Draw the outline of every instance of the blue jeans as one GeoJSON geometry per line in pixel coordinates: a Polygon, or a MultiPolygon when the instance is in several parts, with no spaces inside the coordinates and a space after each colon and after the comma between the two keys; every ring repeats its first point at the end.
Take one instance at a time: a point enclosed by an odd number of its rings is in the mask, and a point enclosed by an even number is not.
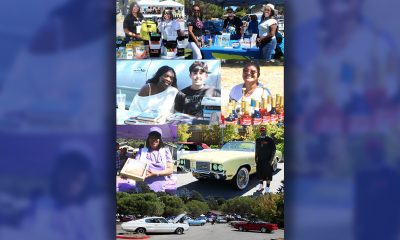
{"type": "Polygon", "coordinates": [[[261,59],[264,59],[268,61],[271,60],[273,54],[275,54],[275,50],[277,43],[276,38],[273,38],[272,40],[265,45],[260,48],[261,54],[261,59]]]}

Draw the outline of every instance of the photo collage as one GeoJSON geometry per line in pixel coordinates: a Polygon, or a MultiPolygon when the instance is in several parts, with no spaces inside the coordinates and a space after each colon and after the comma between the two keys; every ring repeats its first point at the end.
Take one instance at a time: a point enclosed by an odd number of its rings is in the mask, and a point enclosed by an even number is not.
{"type": "MultiPolygon", "coordinates": [[[[284,239],[284,28],[285,5],[283,1],[256,1],[242,2],[225,0],[223,6],[212,1],[164,0],[116,0],[116,200],[116,235],[124,237],[138,237],[155,233],[171,233],[168,238],[182,234],[191,239],[207,238],[206,233],[195,235],[202,228],[215,228],[221,239],[229,238],[240,239],[233,234],[241,231],[254,230],[268,234],[275,239],[284,239]]],[[[265,239],[265,236],[249,235],[240,238],[265,239]]],[[[151,237],[158,239],[168,239],[158,234],[151,237]]]]}

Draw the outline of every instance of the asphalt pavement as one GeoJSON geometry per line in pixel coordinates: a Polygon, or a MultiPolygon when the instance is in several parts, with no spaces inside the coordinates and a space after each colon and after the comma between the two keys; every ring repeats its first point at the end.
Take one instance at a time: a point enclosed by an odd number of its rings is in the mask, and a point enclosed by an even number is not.
{"type": "MultiPolygon", "coordinates": [[[[212,196],[216,198],[222,197],[226,199],[233,198],[239,196],[251,196],[258,188],[258,181],[255,176],[255,174],[251,175],[249,184],[246,189],[242,190],[243,191],[233,189],[229,181],[217,180],[198,180],[192,176],[190,172],[188,173],[178,172],[177,176],[178,178],[178,188],[185,188],[189,190],[189,191],[194,190],[199,192],[203,197],[212,196]]],[[[278,164],[278,168],[273,177],[270,188],[271,188],[271,192],[276,193],[281,186],[281,182],[284,178],[284,162],[278,164]]]]}
{"type": "MultiPolygon", "coordinates": [[[[264,233],[252,231],[246,232],[241,232],[235,229],[228,224],[216,224],[212,225],[208,223],[203,226],[190,226],[188,231],[183,233],[185,234],[179,235],[172,233],[166,233],[148,234],[150,237],[150,239],[159,240],[186,240],[188,239],[193,240],[216,239],[220,239],[241,240],[245,239],[258,240],[268,240],[275,239],[284,238],[284,229],[279,229],[271,233],[264,233]]],[[[117,226],[117,232],[121,232],[119,224],[117,226]]]]}

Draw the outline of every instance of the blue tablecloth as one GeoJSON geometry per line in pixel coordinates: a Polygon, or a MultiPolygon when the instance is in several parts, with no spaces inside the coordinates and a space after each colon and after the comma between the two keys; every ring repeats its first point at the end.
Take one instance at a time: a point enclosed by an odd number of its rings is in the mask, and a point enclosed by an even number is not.
{"type": "Polygon", "coordinates": [[[259,59],[260,57],[260,52],[258,48],[252,48],[244,49],[240,48],[224,47],[214,46],[214,45],[210,47],[202,47],[201,50],[203,57],[203,59],[215,59],[215,58],[212,54],[212,53],[216,53],[233,55],[237,55],[245,57],[251,59],[259,59]]]}

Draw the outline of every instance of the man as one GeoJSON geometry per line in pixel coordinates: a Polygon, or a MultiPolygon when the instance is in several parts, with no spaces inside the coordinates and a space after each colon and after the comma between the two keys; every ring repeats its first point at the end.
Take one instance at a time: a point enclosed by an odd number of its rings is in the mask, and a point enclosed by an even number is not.
{"type": "Polygon", "coordinates": [[[213,88],[215,87],[206,86],[204,82],[208,77],[208,67],[206,63],[200,61],[196,61],[189,67],[190,77],[192,81],[191,85],[181,90],[177,95],[175,101],[175,111],[187,114],[198,117],[202,117],[203,113],[201,103],[203,97],[220,97],[220,90],[213,88]]]}
{"type": "Polygon", "coordinates": [[[263,126],[261,126],[260,129],[261,136],[256,139],[256,149],[255,153],[256,167],[256,171],[259,182],[259,186],[257,192],[260,193],[267,193],[270,191],[269,187],[272,180],[272,175],[273,171],[272,162],[275,155],[276,150],[276,146],[274,140],[270,137],[266,135],[266,128],[263,126]],[[266,186],[264,186],[266,180],[266,186]]]}
{"type": "Polygon", "coordinates": [[[243,38],[244,31],[243,30],[243,23],[241,19],[239,17],[235,16],[234,12],[232,8],[228,8],[227,11],[228,17],[224,20],[224,24],[223,26],[224,32],[230,33],[231,35],[231,39],[233,40],[237,40],[241,38],[243,38]]]}

